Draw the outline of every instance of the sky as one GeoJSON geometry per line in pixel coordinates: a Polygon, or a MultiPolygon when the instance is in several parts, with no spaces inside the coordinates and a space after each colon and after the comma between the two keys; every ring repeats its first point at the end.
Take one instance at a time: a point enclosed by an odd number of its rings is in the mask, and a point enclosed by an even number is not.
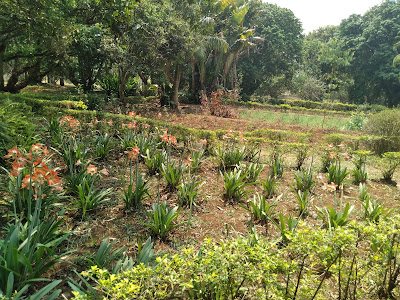
{"type": "Polygon", "coordinates": [[[382,0],[329,0],[331,1],[323,0],[264,0],[265,2],[277,4],[278,6],[287,8],[291,10],[297,18],[299,18],[303,25],[304,33],[308,33],[323,26],[332,25],[339,25],[342,19],[348,18],[351,14],[363,14],[372,7],[381,3],[382,0]]]}

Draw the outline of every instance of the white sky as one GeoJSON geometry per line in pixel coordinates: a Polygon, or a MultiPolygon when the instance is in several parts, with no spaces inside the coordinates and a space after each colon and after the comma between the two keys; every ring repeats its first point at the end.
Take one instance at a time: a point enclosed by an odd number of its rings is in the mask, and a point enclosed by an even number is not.
{"type": "Polygon", "coordinates": [[[263,0],[265,2],[277,4],[278,6],[287,8],[291,10],[297,18],[299,18],[303,25],[304,32],[308,33],[314,30],[327,25],[339,25],[342,19],[346,18],[352,14],[359,14],[363,15],[370,8],[381,3],[382,0],[329,0],[331,1],[323,0],[263,0]]]}

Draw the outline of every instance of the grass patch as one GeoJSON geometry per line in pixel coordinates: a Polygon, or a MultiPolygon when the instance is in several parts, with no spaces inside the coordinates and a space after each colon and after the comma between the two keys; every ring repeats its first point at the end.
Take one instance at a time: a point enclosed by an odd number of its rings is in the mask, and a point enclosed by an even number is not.
{"type": "MultiPolygon", "coordinates": [[[[241,119],[246,120],[258,122],[278,123],[296,125],[302,125],[312,127],[320,127],[321,129],[324,117],[320,115],[307,115],[295,113],[283,113],[265,110],[240,109],[239,112],[241,119]]],[[[345,125],[348,121],[349,118],[345,117],[336,116],[329,116],[329,115],[325,117],[324,128],[328,128],[341,130],[345,125]]]]}

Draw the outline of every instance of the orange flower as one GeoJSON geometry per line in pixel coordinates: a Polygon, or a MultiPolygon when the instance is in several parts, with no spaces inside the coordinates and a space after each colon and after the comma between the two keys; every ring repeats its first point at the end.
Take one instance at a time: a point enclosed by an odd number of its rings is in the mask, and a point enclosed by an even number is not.
{"type": "Polygon", "coordinates": [[[12,171],[10,173],[12,176],[17,177],[24,168],[25,167],[24,163],[20,162],[14,161],[12,165],[12,171]]]}
{"type": "Polygon", "coordinates": [[[131,161],[132,161],[136,160],[140,152],[140,149],[138,147],[134,147],[131,151],[128,152],[128,156],[131,161]]]}
{"type": "Polygon", "coordinates": [[[169,138],[169,142],[176,145],[177,144],[177,140],[174,136],[170,135],[169,138]]]}
{"type": "Polygon", "coordinates": [[[135,122],[131,122],[127,124],[128,129],[135,129],[136,127],[136,120],[135,122]]]}
{"type": "Polygon", "coordinates": [[[107,176],[108,174],[109,176],[109,174],[108,170],[104,167],[103,169],[98,172],[100,173],[107,176]]]}
{"type": "Polygon", "coordinates": [[[17,157],[21,156],[21,154],[18,148],[16,147],[14,147],[8,150],[8,154],[3,157],[3,158],[7,159],[8,158],[16,159],[17,157]]]}
{"type": "Polygon", "coordinates": [[[34,182],[30,175],[28,175],[30,174],[26,175],[22,181],[23,185],[22,183],[22,188],[29,188],[32,183],[32,186],[34,186],[34,182]]]}
{"type": "Polygon", "coordinates": [[[87,174],[95,175],[93,174],[97,173],[97,167],[93,165],[89,165],[87,168],[87,174]]]}
{"type": "Polygon", "coordinates": [[[190,155],[189,155],[186,160],[186,165],[189,166],[192,164],[190,163],[194,160],[192,160],[190,155]]]}
{"type": "Polygon", "coordinates": [[[108,122],[108,125],[111,126],[113,125],[113,121],[111,118],[108,122]]]}
{"type": "Polygon", "coordinates": [[[334,152],[330,152],[328,156],[331,161],[335,156],[335,153],[334,152]]]}
{"type": "Polygon", "coordinates": [[[47,147],[45,145],[38,143],[37,143],[33,145],[32,146],[30,150],[31,155],[32,154],[36,152],[41,153],[41,152],[46,156],[47,156],[49,152],[48,151],[47,147]]]}
{"type": "Polygon", "coordinates": [[[201,139],[200,141],[203,146],[206,146],[207,144],[207,139],[201,139]]]}
{"type": "Polygon", "coordinates": [[[51,185],[55,185],[59,183],[60,182],[60,178],[58,176],[57,172],[53,171],[54,170],[49,170],[49,175],[47,176],[48,184],[51,185]]]}
{"type": "Polygon", "coordinates": [[[129,118],[130,117],[134,117],[136,115],[134,111],[132,111],[128,113],[129,118]]]}

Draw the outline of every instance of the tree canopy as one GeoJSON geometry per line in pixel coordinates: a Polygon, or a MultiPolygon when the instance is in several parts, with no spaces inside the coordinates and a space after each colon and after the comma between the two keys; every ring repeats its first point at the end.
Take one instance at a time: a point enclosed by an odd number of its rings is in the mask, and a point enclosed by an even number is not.
{"type": "Polygon", "coordinates": [[[227,90],[240,95],[245,100],[254,94],[276,96],[289,90],[304,98],[315,100],[328,99],[339,99],[355,103],[378,103],[392,106],[400,104],[400,60],[399,56],[400,26],[400,2],[387,0],[372,8],[363,15],[353,15],[342,21],[339,26],[327,26],[304,36],[300,20],[290,10],[256,0],[161,1],[157,0],[140,1],[124,0],[79,0],[57,1],[42,0],[28,1],[5,0],[0,3],[0,91],[16,93],[29,84],[40,82],[45,75],[61,78],[65,78],[86,92],[92,91],[97,84],[109,75],[118,79],[119,98],[124,102],[127,83],[135,77],[143,86],[156,85],[163,104],[179,105],[179,98],[184,90],[187,99],[196,102],[201,92],[209,93],[218,89],[227,90]]]}

